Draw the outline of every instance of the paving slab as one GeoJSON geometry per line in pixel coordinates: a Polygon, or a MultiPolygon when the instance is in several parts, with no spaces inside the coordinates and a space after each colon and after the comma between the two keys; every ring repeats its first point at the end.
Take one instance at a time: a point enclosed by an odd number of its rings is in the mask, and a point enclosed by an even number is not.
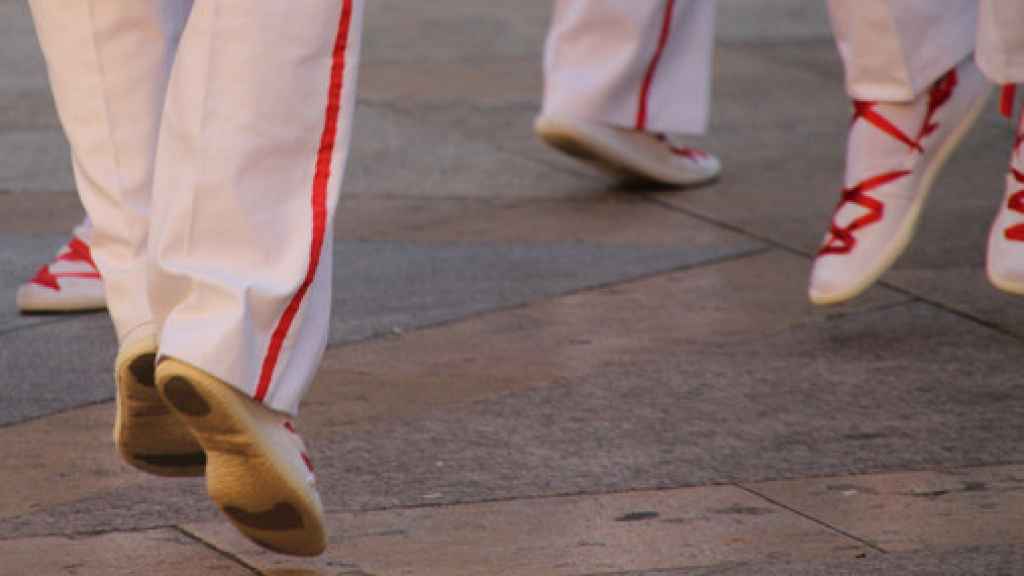
{"type": "Polygon", "coordinates": [[[335,233],[338,238],[361,241],[369,240],[406,242],[423,245],[479,245],[508,244],[539,246],[550,244],[603,246],[705,249],[727,246],[747,246],[760,245],[741,234],[725,230],[684,214],[665,209],[644,196],[615,190],[602,190],[576,200],[535,200],[385,197],[374,195],[346,195],[342,198],[335,233]]]}
{"type": "MultiPolygon", "coordinates": [[[[24,246],[31,250],[52,255],[72,228],[84,219],[84,211],[76,194],[65,191],[47,192],[27,192],[0,191],[0,229],[7,236],[4,243],[11,242],[14,235],[41,236],[32,242],[23,242],[24,246]],[[62,239],[51,245],[57,235],[62,239]]],[[[8,268],[4,268],[6,277],[14,274],[8,268]]],[[[13,258],[10,254],[4,258],[13,258]]],[[[10,281],[4,277],[4,282],[10,281]]]]}
{"type": "MultiPolygon", "coordinates": [[[[139,482],[143,477],[118,460],[115,454],[111,438],[114,411],[113,402],[85,408],[20,425],[0,428],[0,458],[9,464],[3,474],[4,491],[0,491],[0,518],[10,518],[47,509],[59,504],[72,502],[139,482]]],[[[10,539],[19,535],[8,531],[0,539],[10,539]]]]}
{"type": "Polygon", "coordinates": [[[503,498],[555,492],[601,491],[833,473],[850,469],[873,470],[1004,461],[1018,456],[1014,430],[1020,416],[1014,375],[1002,359],[1017,354],[1014,341],[919,305],[891,304],[842,316],[819,316],[797,298],[777,298],[782,285],[797,282],[798,259],[773,254],[566,298],[525,309],[344,350],[329,356],[306,413],[323,433],[346,439],[323,453],[321,468],[328,477],[348,478],[337,486],[362,487],[345,496],[345,508],[424,504],[433,500],[460,501],[484,493],[503,498]],[[330,404],[332,394],[347,394],[349,407],[378,415],[372,426],[343,429],[355,416],[330,404]],[[775,307],[746,299],[758,283],[775,307]],[[405,359],[385,373],[374,367],[395,356],[405,359]],[[693,299],[671,299],[676,292],[690,294],[693,299]],[[462,396],[478,385],[484,393],[462,396]],[[392,446],[389,437],[406,439],[392,446]]]}
{"type": "MultiPolygon", "coordinates": [[[[807,341],[838,325],[857,331],[906,302],[899,295],[865,301],[874,307],[849,308],[844,316],[821,316],[798,296],[778,300],[779,289],[799,281],[800,258],[777,252],[538,303],[443,326],[330,350],[303,412],[300,427],[311,443],[327,505],[333,510],[363,510],[412,505],[467,502],[585,492],[604,492],[793,476],[807,469],[818,473],[905,465],[907,460],[873,451],[889,444],[919,451],[926,437],[949,422],[941,418],[900,420],[906,399],[841,383],[876,354],[869,346],[847,349],[808,363],[807,341]],[[834,381],[820,379],[821,365],[835,361],[834,381]],[[865,413],[878,422],[865,433],[865,413]],[[839,410],[854,398],[859,408],[839,410]],[[818,386],[839,388],[833,397],[818,386]]],[[[207,519],[213,512],[198,490],[179,483],[126,485],[121,488],[96,487],[72,502],[58,502],[0,522],[0,535],[88,532],[106,526],[145,528],[159,522],[207,519]]],[[[966,420],[954,454],[928,452],[929,462],[961,461],[965,452],[984,454],[974,444],[992,437],[989,427],[1004,424],[1006,408],[966,420]]],[[[976,335],[964,330],[957,346],[974,352],[976,335]]],[[[952,358],[919,378],[928,379],[957,362],[952,358]]],[[[992,350],[999,335],[976,345],[992,350]]],[[[75,474],[76,467],[53,467],[51,471],[75,474]]],[[[919,311],[924,323],[943,321],[919,311]]],[[[934,349],[947,356],[952,342],[934,349]]],[[[1005,387],[1008,377],[990,386],[1005,387]]]]}
{"type": "Polygon", "coordinates": [[[757,43],[761,45],[782,41],[791,43],[813,38],[831,37],[826,4],[801,0],[780,0],[769,3],[752,3],[742,0],[718,0],[717,7],[716,33],[719,42],[729,43],[742,42],[757,43]]]}
{"type": "MultiPolygon", "coordinates": [[[[0,364],[4,371],[0,379],[0,425],[8,425],[75,407],[111,400],[114,393],[112,370],[117,345],[110,320],[105,314],[78,315],[72,318],[32,317],[6,322],[7,328],[0,335],[0,364]]],[[[13,306],[13,293],[4,291],[6,306],[13,306]]]]}
{"type": "Polygon", "coordinates": [[[144,574],[155,576],[193,574],[233,576],[253,575],[251,570],[174,529],[165,529],[131,533],[111,533],[78,538],[53,537],[0,540],[0,576],[44,575],[49,576],[133,576],[144,574]]]}
{"type": "Polygon", "coordinates": [[[954,548],[980,543],[995,545],[1024,545],[1024,466],[1012,465],[958,470],[911,472],[862,477],[806,479],[757,485],[750,490],[890,551],[954,548]]]}
{"type": "Polygon", "coordinates": [[[27,3],[10,0],[2,0],[0,4],[0,74],[2,78],[0,85],[0,125],[7,129],[41,128],[55,128],[57,124],[49,89],[44,62],[36,41],[33,26],[29,17],[27,3]]]}
{"type": "MultiPolygon", "coordinates": [[[[579,197],[593,192],[594,184],[558,167],[504,151],[501,140],[493,138],[495,126],[490,127],[490,137],[484,139],[465,133],[456,119],[465,116],[487,118],[477,108],[462,106],[416,109],[367,103],[360,107],[354,125],[355,137],[344,187],[348,193],[405,196],[491,198],[536,198],[579,197]]],[[[532,138],[529,126],[533,107],[519,115],[515,133],[532,138]]]]}
{"type": "Polygon", "coordinates": [[[185,530],[220,550],[227,550],[263,572],[298,568],[327,575],[337,563],[351,564],[367,574],[406,574],[448,576],[488,574],[521,575],[577,575],[657,568],[715,564],[725,560],[774,559],[853,558],[875,553],[871,549],[836,532],[733,487],[704,488],[585,497],[550,498],[449,507],[433,507],[328,516],[332,531],[327,553],[320,559],[302,563],[263,551],[245,541],[233,529],[220,523],[185,526],[185,530]]]}
{"type": "MultiPolygon", "coordinates": [[[[332,343],[351,342],[458,319],[467,316],[584,289],[741,256],[759,249],[758,244],[733,234],[717,232],[699,221],[679,219],[673,223],[700,240],[693,246],[640,247],[586,244],[577,242],[534,244],[434,244],[425,246],[387,241],[337,242],[332,326],[332,343]]],[[[37,235],[0,236],[0,263],[11,272],[0,279],[0,330],[0,362],[19,377],[5,377],[0,396],[0,424],[10,423],[113,397],[109,374],[115,345],[109,320],[103,315],[60,317],[18,316],[13,304],[16,286],[32,275],[37,266],[50,258],[52,248],[63,236],[43,238],[37,235]],[[61,363],[49,361],[58,350],[61,363]]],[[[523,223],[512,221],[512,228],[523,223]]]]}
{"type": "MultiPolygon", "coordinates": [[[[886,281],[892,285],[956,311],[1018,338],[1024,337],[1024,311],[1020,305],[1020,297],[999,291],[988,281],[984,267],[980,261],[969,265],[952,263],[926,267],[897,269],[888,274],[886,281]]],[[[978,248],[977,254],[983,254],[985,239],[979,238],[975,244],[978,248]]]]}
{"type": "Polygon", "coordinates": [[[71,191],[75,189],[71,168],[70,152],[60,128],[52,127],[44,130],[18,131],[5,131],[0,134],[0,179],[0,191],[71,191]]]}

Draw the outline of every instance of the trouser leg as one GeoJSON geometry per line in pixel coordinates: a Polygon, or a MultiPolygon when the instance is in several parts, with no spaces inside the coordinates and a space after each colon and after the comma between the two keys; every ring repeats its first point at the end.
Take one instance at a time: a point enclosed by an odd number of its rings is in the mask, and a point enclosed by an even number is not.
{"type": "Polygon", "coordinates": [[[332,223],[350,141],[363,8],[362,0],[305,0],[301,2],[224,0],[197,3],[183,36],[170,82],[157,155],[151,240],[150,301],[162,325],[160,354],[188,362],[277,410],[294,413],[312,379],[326,344],[331,303],[332,223]]]}
{"type": "Polygon", "coordinates": [[[1017,0],[984,0],[980,5],[978,20],[977,62],[992,82],[1002,84],[1015,84],[1024,82],[1024,4],[1017,0]]]}
{"type": "Polygon", "coordinates": [[[894,102],[909,101],[922,92],[943,74],[967,57],[975,48],[975,40],[978,0],[833,0],[828,4],[835,38],[845,66],[847,91],[853,98],[894,102]]]}
{"type": "Polygon", "coordinates": [[[59,116],[71,146],[77,188],[94,228],[89,241],[94,259],[103,276],[111,312],[119,337],[123,340],[129,333],[150,328],[153,316],[146,298],[146,251],[154,157],[167,80],[173,61],[178,39],[192,2],[185,0],[111,1],[89,0],[32,0],[30,4],[47,64],[59,116]]]}
{"type": "Polygon", "coordinates": [[[581,119],[654,132],[701,133],[706,129],[709,113],[715,6],[713,0],[556,0],[544,58],[545,85],[542,115],[581,119]]]}

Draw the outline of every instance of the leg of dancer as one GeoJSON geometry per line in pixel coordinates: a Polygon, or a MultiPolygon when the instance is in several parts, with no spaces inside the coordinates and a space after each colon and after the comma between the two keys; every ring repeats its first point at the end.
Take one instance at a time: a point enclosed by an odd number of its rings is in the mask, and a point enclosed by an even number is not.
{"type": "Polygon", "coordinates": [[[837,42],[845,67],[847,89],[854,102],[854,112],[847,141],[845,178],[842,194],[810,276],[809,297],[815,304],[833,304],[851,299],[871,285],[894,263],[912,238],[917,219],[930,189],[943,164],[984,107],[990,86],[971,56],[975,42],[977,2],[973,0],[954,0],[938,3],[927,0],[867,0],[855,2],[832,0],[828,5],[837,42]]]}
{"type": "Polygon", "coordinates": [[[102,278],[91,254],[92,224],[86,217],[72,232],[70,240],[59,249],[52,262],[41,267],[34,276],[19,287],[16,294],[16,305],[22,313],[44,313],[81,312],[105,309],[106,305],[102,278]]]}
{"type": "Polygon", "coordinates": [[[127,462],[148,472],[169,476],[203,474],[203,453],[197,442],[164,404],[153,386],[153,366],[157,348],[156,323],[146,291],[148,268],[147,248],[154,161],[167,85],[181,35],[192,4],[174,0],[138,3],[106,3],[97,1],[61,2],[57,0],[33,0],[30,5],[47,64],[58,113],[71,146],[77,187],[91,223],[87,240],[94,261],[104,277],[106,292],[114,304],[110,310],[121,345],[114,374],[118,389],[114,436],[116,446],[127,462]]]}
{"type": "Polygon", "coordinates": [[[301,5],[227,1],[195,4],[178,1],[138,3],[32,1],[59,109],[76,158],[76,175],[84,203],[96,227],[94,256],[105,279],[121,347],[115,374],[118,383],[118,419],[114,429],[122,455],[144,470],[161,458],[136,458],[135,447],[152,449],[142,455],[162,457],[161,465],[181,463],[180,473],[196,473],[194,452],[176,452],[188,443],[205,453],[207,488],[214,501],[243,533],[268,548],[292,554],[319,554],[325,544],[322,510],[306,450],[291,421],[324,350],[329,313],[331,226],[349,141],[363,2],[312,0],[301,5]],[[131,281],[119,272],[119,258],[133,255],[131,281]],[[119,106],[120,101],[136,102],[127,94],[129,87],[146,106],[119,106]],[[171,418],[160,425],[146,420],[150,412],[171,418]],[[126,230],[121,224],[137,215],[139,227],[126,230]]]}
{"type": "Polygon", "coordinates": [[[695,185],[715,178],[721,170],[717,158],[703,151],[675,144],[668,135],[704,133],[708,122],[714,30],[714,0],[556,0],[545,52],[545,84],[543,108],[534,125],[538,135],[551,145],[616,175],[673,185],[695,185]]]}

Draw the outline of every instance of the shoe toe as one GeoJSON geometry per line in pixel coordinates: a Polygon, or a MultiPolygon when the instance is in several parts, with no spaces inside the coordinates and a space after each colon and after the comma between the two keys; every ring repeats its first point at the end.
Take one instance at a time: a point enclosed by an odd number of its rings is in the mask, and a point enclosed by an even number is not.
{"type": "Polygon", "coordinates": [[[842,292],[843,286],[843,282],[837,278],[832,266],[816,264],[813,269],[811,275],[808,288],[808,296],[810,301],[817,305],[826,305],[835,302],[839,297],[842,292]]]}
{"type": "Polygon", "coordinates": [[[856,287],[862,283],[857,269],[849,265],[848,256],[840,255],[826,255],[817,257],[811,272],[808,289],[809,300],[815,305],[828,305],[842,303],[856,296],[861,290],[856,287]]]}
{"type": "Polygon", "coordinates": [[[1007,254],[1008,250],[990,250],[986,265],[986,270],[990,283],[997,288],[1008,293],[1018,295],[1024,295],[1024,252],[1018,255],[1007,254]]]}

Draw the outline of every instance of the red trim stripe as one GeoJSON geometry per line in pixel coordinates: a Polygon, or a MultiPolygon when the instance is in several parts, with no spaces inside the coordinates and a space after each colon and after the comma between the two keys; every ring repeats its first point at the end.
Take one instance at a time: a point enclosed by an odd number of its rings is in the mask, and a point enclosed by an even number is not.
{"type": "Polygon", "coordinates": [[[637,130],[646,130],[647,125],[648,107],[651,86],[659,63],[671,32],[671,26],[675,4],[675,0],[668,0],[666,5],[660,34],[655,52],[647,68],[641,89],[635,126],[637,130]]]}
{"type": "Polygon", "coordinates": [[[1016,94],[1016,84],[1007,84],[1002,87],[1000,102],[1000,111],[1002,115],[1008,118],[1012,118],[1016,94]]]}
{"type": "Polygon", "coordinates": [[[284,341],[307,293],[315,278],[325,238],[327,219],[327,193],[331,172],[331,164],[337,136],[337,126],[341,108],[344,84],[345,64],[352,14],[352,0],[344,0],[337,34],[334,46],[325,121],[317,157],[312,189],[312,239],[308,266],[305,278],[283,313],[272,335],[268,350],[263,362],[260,376],[254,398],[261,403],[268,392],[284,341]]]}

